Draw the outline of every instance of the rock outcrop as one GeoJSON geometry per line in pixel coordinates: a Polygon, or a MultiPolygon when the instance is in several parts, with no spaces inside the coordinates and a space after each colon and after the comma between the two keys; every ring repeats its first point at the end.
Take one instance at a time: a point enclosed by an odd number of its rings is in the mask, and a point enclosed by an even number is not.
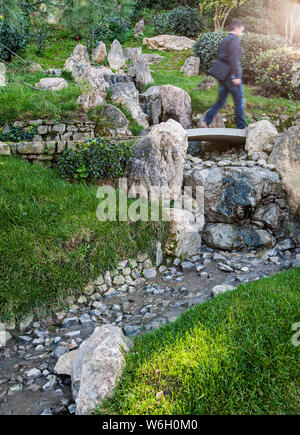
{"type": "Polygon", "coordinates": [[[82,343],[75,357],[72,372],[72,390],[76,405],[76,415],[87,414],[105,398],[111,395],[114,389],[116,383],[121,374],[125,364],[124,352],[128,352],[131,344],[130,340],[125,337],[121,329],[112,325],[106,325],[96,328],[90,338],[82,343]]]}
{"type": "Polygon", "coordinates": [[[143,110],[147,115],[149,120],[150,125],[159,124],[161,119],[162,111],[162,107],[160,91],[160,86],[153,86],[149,88],[144,92],[140,96],[140,103],[143,110]]]}
{"type": "Polygon", "coordinates": [[[97,115],[95,130],[95,135],[99,137],[105,136],[112,137],[127,137],[132,135],[132,134],[129,128],[129,122],[123,113],[120,109],[110,104],[107,104],[102,106],[97,115]]]}
{"type": "Polygon", "coordinates": [[[195,41],[189,38],[183,36],[167,35],[160,35],[150,38],[144,38],[142,43],[148,47],[148,48],[156,50],[171,51],[173,50],[176,51],[190,50],[192,47],[195,41]]]}
{"type": "Polygon", "coordinates": [[[288,198],[291,209],[294,214],[299,213],[300,209],[300,126],[294,126],[281,134],[276,138],[274,146],[268,162],[269,163],[274,165],[281,178],[283,186],[288,194],[288,198]]]}
{"type": "Polygon", "coordinates": [[[107,55],[106,47],[105,43],[101,42],[99,42],[97,46],[92,50],[92,60],[93,62],[101,64],[105,59],[107,55]]]}

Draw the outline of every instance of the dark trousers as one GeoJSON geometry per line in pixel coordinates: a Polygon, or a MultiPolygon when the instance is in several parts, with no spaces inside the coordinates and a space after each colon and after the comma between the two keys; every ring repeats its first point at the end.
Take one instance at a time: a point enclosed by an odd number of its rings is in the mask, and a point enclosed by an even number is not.
{"type": "Polygon", "coordinates": [[[219,112],[226,103],[228,95],[231,94],[233,98],[235,106],[235,121],[237,129],[242,129],[246,128],[246,124],[244,112],[244,104],[243,85],[233,85],[232,81],[229,77],[224,81],[219,83],[218,99],[216,103],[207,111],[204,121],[209,125],[213,120],[214,116],[219,112]]]}

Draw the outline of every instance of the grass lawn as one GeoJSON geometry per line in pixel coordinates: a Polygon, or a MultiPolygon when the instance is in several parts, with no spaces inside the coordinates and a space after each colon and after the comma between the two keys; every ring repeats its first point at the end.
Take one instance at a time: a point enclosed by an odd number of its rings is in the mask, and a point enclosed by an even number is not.
{"type": "Polygon", "coordinates": [[[152,332],[135,339],[134,346],[127,358],[127,365],[119,386],[110,400],[105,401],[96,413],[129,415],[138,414],[151,415],[206,414],[298,414],[300,386],[299,381],[299,349],[292,345],[292,324],[300,320],[300,267],[270,277],[241,286],[236,290],[217,297],[186,312],[173,323],[167,324],[152,332]]]}
{"type": "Polygon", "coordinates": [[[14,317],[19,318],[31,312],[42,314],[48,310],[62,307],[66,302],[67,295],[79,294],[85,284],[105,270],[114,266],[118,260],[134,257],[138,251],[143,251],[149,248],[154,240],[162,240],[167,232],[166,223],[144,222],[99,222],[96,217],[96,210],[100,200],[96,198],[97,187],[75,183],[71,184],[61,179],[56,172],[38,165],[33,167],[27,162],[18,160],[14,157],[0,157],[0,175],[1,179],[0,198],[0,321],[14,317]]]}
{"type": "MultiPolygon", "coordinates": [[[[82,92],[78,86],[67,76],[69,87],[53,93],[35,90],[25,85],[26,83],[32,86],[43,77],[46,77],[44,73],[31,74],[26,71],[27,66],[19,59],[15,58],[11,63],[7,65],[9,83],[7,87],[0,89],[0,124],[17,120],[24,120],[46,118],[53,118],[59,120],[78,118],[77,98],[82,92]]],[[[217,93],[217,89],[198,91],[197,86],[204,75],[200,77],[186,77],[179,71],[185,60],[192,52],[166,52],[150,50],[143,45],[143,53],[154,53],[164,56],[163,62],[151,66],[155,85],[170,84],[183,88],[190,94],[194,113],[202,113],[210,107],[215,101],[217,93]]],[[[87,45],[87,41],[83,40],[78,41],[69,37],[61,28],[53,26],[53,30],[47,42],[42,56],[37,56],[35,45],[29,45],[21,55],[28,63],[32,61],[40,63],[45,70],[49,68],[63,68],[65,61],[71,54],[77,43],[87,45]]],[[[269,114],[292,114],[300,109],[300,102],[278,98],[266,98],[256,95],[255,88],[245,86],[246,106],[246,111],[258,115],[269,114]]],[[[122,47],[133,46],[141,46],[143,37],[126,42],[122,47]]],[[[229,103],[222,113],[233,114],[233,102],[229,98],[229,103]]],[[[149,30],[147,36],[153,36],[149,30]]],[[[135,131],[139,130],[134,126],[135,131]]],[[[247,122],[251,122],[250,117],[247,122]]]]}

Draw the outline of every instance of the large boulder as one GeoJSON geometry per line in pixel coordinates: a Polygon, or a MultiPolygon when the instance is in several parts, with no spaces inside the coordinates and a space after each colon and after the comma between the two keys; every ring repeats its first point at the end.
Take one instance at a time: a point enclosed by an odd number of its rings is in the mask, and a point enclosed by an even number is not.
{"type": "Polygon", "coordinates": [[[76,356],[78,352],[78,350],[74,350],[72,351],[64,354],[60,356],[54,368],[54,370],[57,374],[62,375],[66,375],[71,376],[72,374],[73,368],[73,364],[76,356]]]}
{"type": "Polygon", "coordinates": [[[141,55],[142,55],[142,48],[140,47],[128,47],[124,49],[124,54],[126,61],[134,62],[135,58],[141,55]]]}
{"type": "Polygon", "coordinates": [[[162,104],[162,120],[166,121],[171,118],[179,123],[186,129],[192,128],[192,106],[191,99],[188,93],[182,89],[171,85],[164,85],[160,87],[161,100],[162,104]]]}
{"type": "Polygon", "coordinates": [[[187,59],[186,60],[184,64],[181,68],[180,71],[185,75],[189,77],[193,76],[197,76],[199,75],[200,65],[200,59],[201,58],[192,56],[187,59]]]}
{"type": "Polygon", "coordinates": [[[145,128],[147,128],[149,125],[146,114],[143,112],[139,103],[139,94],[133,82],[129,82],[127,83],[116,83],[110,87],[111,94],[111,98],[112,102],[116,104],[120,104],[128,110],[131,114],[133,119],[137,121],[139,124],[145,128]]]}
{"type": "Polygon", "coordinates": [[[182,36],[168,35],[160,35],[150,38],[144,38],[142,43],[148,47],[148,48],[156,50],[171,51],[175,51],[190,50],[192,47],[195,41],[186,37],[182,36]]]}
{"type": "Polygon", "coordinates": [[[291,211],[295,214],[300,211],[300,126],[293,126],[281,134],[275,139],[275,143],[271,154],[268,163],[275,165],[275,167],[281,178],[283,186],[287,193],[291,211]]]}
{"type": "Polygon", "coordinates": [[[165,249],[167,254],[172,256],[179,257],[192,256],[197,254],[201,245],[201,239],[200,232],[204,225],[204,217],[202,213],[195,214],[188,210],[173,208],[163,208],[163,218],[170,222],[170,229],[167,241],[166,242],[165,249]]]}
{"type": "Polygon", "coordinates": [[[149,88],[144,92],[140,96],[140,103],[144,112],[148,115],[149,121],[151,125],[159,124],[161,118],[162,112],[162,108],[160,90],[160,86],[153,86],[149,88]]]}
{"type": "Polygon", "coordinates": [[[285,201],[285,195],[278,174],[274,171],[260,167],[251,168],[245,167],[215,167],[200,169],[192,169],[186,173],[184,182],[186,186],[203,186],[204,190],[205,217],[206,222],[215,223],[240,223],[246,220],[260,221],[263,226],[274,231],[278,230],[281,224],[287,215],[287,207],[285,201]]]}
{"type": "Polygon", "coordinates": [[[251,124],[247,127],[247,135],[245,149],[250,157],[255,157],[256,155],[258,159],[266,154],[270,154],[272,150],[274,143],[275,138],[279,135],[275,127],[267,120],[262,120],[255,123],[251,124]]]}
{"type": "Polygon", "coordinates": [[[118,40],[114,40],[111,46],[111,48],[109,52],[107,57],[109,64],[110,68],[117,71],[121,69],[126,66],[126,59],[121,45],[119,41],[118,40]]]}
{"type": "Polygon", "coordinates": [[[239,249],[253,249],[270,248],[274,246],[277,240],[265,230],[258,229],[252,226],[245,226],[220,223],[215,223],[213,224],[207,224],[202,232],[202,237],[206,245],[214,249],[228,250],[239,249]]]}
{"type": "Polygon", "coordinates": [[[125,357],[124,353],[129,351],[131,343],[129,339],[125,337],[121,329],[112,325],[106,325],[96,328],[90,338],[82,343],[75,357],[72,372],[72,390],[76,405],[76,415],[88,414],[93,408],[107,397],[111,395],[125,365],[125,357]]]}
{"type": "Polygon", "coordinates": [[[101,42],[99,42],[97,46],[92,50],[92,60],[93,62],[101,64],[103,62],[107,55],[106,47],[105,43],[101,42]]]}
{"type": "Polygon", "coordinates": [[[126,175],[129,187],[142,186],[149,195],[153,187],[158,188],[163,197],[168,196],[172,199],[177,199],[181,192],[183,177],[183,169],[188,145],[187,134],[180,124],[173,120],[168,121],[152,127],[149,133],[133,145],[133,158],[128,164],[126,170],[126,175]]]}
{"type": "Polygon", "coordinates": [[[129,122],[126,117],[120,109],[110,104],[107,104],[102,106],[97,115],[95,130],[95,135],[98,137],[102,136],[115,137],[127,137],[132,135],[132,134],[129,128],[129,122]]]}
{"type": "Polygon", "coordinates": [[[35,84],[35,87],[39,89],[43,89],[49,91],[57,91],[65,88],[69,86],[68,85],[67,81],[63,78],[42,78],[39,82],[35,84]]]}
{"type": "Polygon", "coordinates": [[[6,86],[6,68],[4,63],[0,63],[0,87],[2,87],[6,86]]]}
{"type": "Polygon", "coordinates": [[[81,44],[77,44],[73,51],[72,55],[65,61],[64,69],[72,73],[74,79],[76,80],[78,75],[80,75],[80,70],[87,66],[90,66],[89,54],[88,53],[87,47],[81,44]]]}

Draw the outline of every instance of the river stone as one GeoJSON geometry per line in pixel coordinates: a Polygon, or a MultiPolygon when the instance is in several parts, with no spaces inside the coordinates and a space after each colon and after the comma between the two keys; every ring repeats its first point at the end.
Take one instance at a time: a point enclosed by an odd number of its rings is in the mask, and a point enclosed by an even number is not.
{"type": "Polygon", "coordinates": [[[99,42],[97,46],[92,50],[92,60],[93,62],[101,64],[103,62],[107,55],[106,47],[105,43],[101,42],[99,42]]]}
{"type": "Polygon", "coordinates": [[[291,210],[294,214],[300,213],[300,126],[293,126],[281,134],[276,138],[273,150],[267,163],[274,165],[281,178],[282,184],[288,195],[288,199],[291,210]]]}
{"type": "Polygon", "coordinates": [[[63,78],[56,78],[50,77],[52,78],[42,78],[39,82],[35,84],[35,88],[44,89],[44,90],[53,91],[57,91],[65,88],[68,87],[68,82],[63,78]]]}
{"type": "Polygon", "coordinates": [[[161,100],[162,104],[162,120],[166,121],[171,118],[181,124],[183,128],[188,129],[192,127],[192,106],[191,99],[188,93],[182,89],[171,85],[164,85],[160,87],[161,100]]]}
{"type": "Polygon", "coordinates": [[[269,154],[272,150],[274,144],[274,140],[278,135],[276,128],[267,120],[261,120],[257,122],[252,124],[247,127],[247,133],[245,149],[251,158],[255,153],[265,153],[269,154]]]}
{"type": "Polygon", "coordinates": [[[128,353],[131,343],[124,335],[121,329],[112,325],[105,325],[96,328],[90,338],[82,343],[75,357],[72,372],[72,390],[76,405],[76,414],[81,415],[86,414],[90,411],[105,398],[110,396],[112,393],[125,365],[124,351],[128,353]]]}
{"type": "Polygon", "coordinates": [[[144,112],[148,115],[150,124],[153,125],[159,124],[162,113],[162,108],[160,92],[160,86],[153,86],[149,88],[144,92],[140,96],[140,103],[144,112]]]}
{"type": "Polygon", "coordinates": [[[59,358],[54,368],[54,371],[59,375],[67,375],[71,376],[72,375],[72,371],[74,360],[78,351],[79,350],[75,350],[68,353],[66,353],[59,357],[59,358]]]}
{"type": "Polygon", "coordinates": [[[132,190],[132,195],[134,196],[136,186],[142,186],[147,194],[151,192],[153,186],[159,189],[162,196],[169,195],[171,199],[176,199],[181,193],[183,177],[183,168],[188,145],[187,134],[180,124],[171,119],[166,122],[152,127],[149,133],[132,146],[133,158],[128,164],[126,170],[126,176],[128,180],[128,185],[132,190]]]}
{"type": "Polygon", "coordinates": [[[148,47],[148,48],[156,50],[171,51],[175,51],[190,50],[192,47],[195,41],[189,38],[183,36],[167,35],[160,35],[150,38],[144,38],[142,43],[148,47]]]}
{"type": "Polygon", "coordinates": [[[189,77],[193,76],[197,76],[199,75],[200,65],[200,59],[201,58],[192,56],[187,59],[186,60],[184,64],[181,68],[180,71],[185,75],[189,77]]]}
{"type": "Polygon", "coordinates": [[[142,110],[139,104],[139,93],[135,86],[133,82],[127,83],[116,83],[110,87],[111,94],[111,98],[112,102],[116,104],[120,104],[128,110],[131,114],[134,120],[136,120],[142,127],[147,128],[149,125],[146,114],[142,110]]]}
{"type": "Polygon", "coordinates": [[[270,235],[266,230],[258,230],[256,227],[235,225],[219,223],[215,223],[213,224],[207,224],[202,231],[202,236],[205,243],[210,247],[214,249],[231,250],[248,248],[246,249],[269,248],[275,246],[276,239],[270,235]]]}
{"type": "Polygon", "coordinates": [[[235,287],[231,285],[225,284],[221,284],[223,285],[217,285],[212,288],[212,295],[215,297],[228,291],[231,291],[235,289],[235,287]]]}
{"type": "Polygon", "coordinates": [[[1,142],[0,143],[0,155],[9,155],[11,154],[11,150],[9,145],[5,143],[1,142]]]}
{"type": "Polygon", "coordinates": [[[4,63],[0,63],[0,87],[2,87],[6,86],[6,68],[4,63]]]}
{"type": "Polygon", "coordinates": [[[95,128],[95,135],[99,137],[127,137],[132,135],[132,134],[129,128],[129,122],[126,117],[120,109],[110,104],[106,104],[101,107],[97,113],[96,125],[95,128]]]}
{"type": "Polygon", "coordinates": [[[122,47],[119,41],[118,40],[114,40],[111,46],[111,48],[109,52],[107,57],[109,64],[110,68],[114,70],[119,70],[124,67],[126,66],[126,59],[124,55],[122,47]]]}

